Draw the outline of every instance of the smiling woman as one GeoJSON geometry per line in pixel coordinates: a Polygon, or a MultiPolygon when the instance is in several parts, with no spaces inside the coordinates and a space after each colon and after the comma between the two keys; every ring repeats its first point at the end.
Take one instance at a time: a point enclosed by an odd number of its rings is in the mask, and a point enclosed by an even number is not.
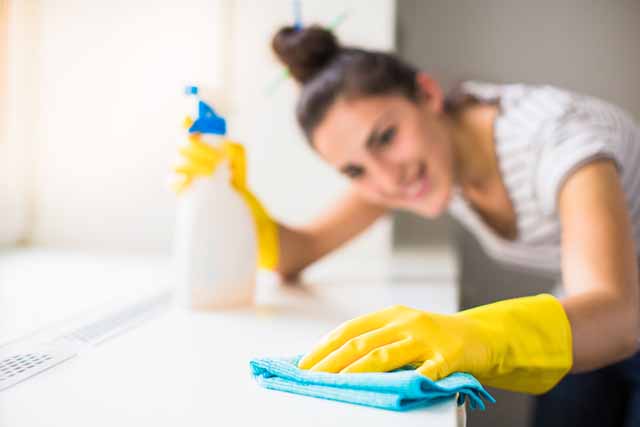
{"type": "Polygon", "coordinates": [[[452,96],[445,100],[438,84],[429,76],[390,54],[341,47],[331,33],[318,27],[311,27],[301,31],[283,27],[273,39],[273,50],[288,67],[291,74],[305,86],[297,105],[297,118],[309,141],[321,156],[338,170],[353,180],[354,187],[372,202],[390,207],[404,208],[432,218],[442,214],[450,198],[452,182],[461,178],[476,183],[486,167],[478,165],[490,165],[492,153],[487,148],[486,134],[490,131],[490,111],[486,108],[467,108],[478,104],[473,97],[452,96]],[[460,140],[479,138],[484,145],[461,145],[460,140]],[[462,170],[457,170],[454,154],[467,163],[462,170]],[[455,176],[462,172],[470,175],[462,177],[455,176]]]}
{"type": "Polygon", "coordinates": [[[640,423],[640,413],[613,414],[620,402],[590,404],[587,383],[597,382],[604,370],[587,377],[574,374],[609,367],[606,383],[625,390],[625,404],[631,407],[640,394],[640,380],[629,366],[637,365],[640,318],[637,257],[640,247],[640,128],[625,111],[598,99],[549,86],[463,82],[456,91],[445,97],[437,81],[391,54],[341,46],[331,32],[319,27],[282,28],[273,39],[273,49],[302,87],[295,115],[317,155],[352,181],[352,190],[339,204],[313,224],[296,229],[280,225],[280,273],[295,273],[360,232],[388,209],[401,208],[432,219],[449,212],[479,238],[487,252],[498,261],[561,275],[567,295],[561,300],[549,294],[503,301],[445,317],[404,307],[395,307],[350,320],[325,336],[300,362],[301,368],[332,372],[388,371],[410,363],[417,364],[421,373],[436,380],[456,371],[467,371],[494,387],[535,394],[550,392],[538,405],[540,426],[554,407],[562,407],[562,414],[553,413],[553,419],[563,425],[615,425],[640,423]]]}

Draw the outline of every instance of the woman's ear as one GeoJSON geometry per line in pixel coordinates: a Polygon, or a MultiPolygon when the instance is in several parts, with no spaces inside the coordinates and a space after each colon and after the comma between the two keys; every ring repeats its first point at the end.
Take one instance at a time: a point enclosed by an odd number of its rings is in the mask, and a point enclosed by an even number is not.
{"type": "Polygon", "coordinates": [[[443,111],[444,101],[444,97],[442,89],[436,80],[424,72],[418,72],[416,75],[416,82],[420,98],[426,107],[430,110],[436,113],[440,113],[443,111]]]}

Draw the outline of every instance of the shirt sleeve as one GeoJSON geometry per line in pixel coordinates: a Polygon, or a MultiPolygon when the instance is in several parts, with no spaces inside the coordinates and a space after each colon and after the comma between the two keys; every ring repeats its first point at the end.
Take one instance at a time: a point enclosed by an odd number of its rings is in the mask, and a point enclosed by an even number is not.
{"type": "Polygon", "coordinates": [[[620,136],[613,126],[591,118],[570,113],[547,124],[540,137],[542,146],[537,167],[536,182],[536,191],[543,213],[547,215],[557,214],[559,191],[566,180],[581,167],[595,160],[604,158],[613,160],[620,173],[622,173],[622,160],[619,155],[620,136]]]}

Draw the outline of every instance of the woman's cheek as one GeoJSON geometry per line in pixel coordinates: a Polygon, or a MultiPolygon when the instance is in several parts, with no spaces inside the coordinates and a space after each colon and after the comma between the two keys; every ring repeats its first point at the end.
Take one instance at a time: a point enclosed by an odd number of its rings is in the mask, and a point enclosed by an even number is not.
{"type": "Polygon", "coordinates": [[[388,202],[384,196],[379,192],[376,186],[371,183],[367,182],[357,182],[356,187],[362,196],[366,199],[374,203],[383,205],[388,206],[388,202]]]}

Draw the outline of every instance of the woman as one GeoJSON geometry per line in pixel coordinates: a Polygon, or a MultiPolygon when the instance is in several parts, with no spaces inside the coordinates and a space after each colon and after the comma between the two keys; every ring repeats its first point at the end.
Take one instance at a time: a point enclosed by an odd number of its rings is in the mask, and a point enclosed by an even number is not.
{"type": "MultiPolygon", "coordinates": [[[[270,227],[278,242],[276,270],[290,277],[360,233],[390,209],[405,209],[430,219],[449,212],[478,237],[486,251],[498,261],[555,272],[562,278],[565,296],[540,295],[503,301],[448,316],[396,306],[353,319],[331,332],[300,361],[300,368],[331,372],[386,371],[411,363],[434,381],[456,371],[470,372],[487,385],[534,394],[548,393],[538,399],[537,424],[542,425],[640,425],[640,403],[639,354],[638,249],[640,245],[640,131],[626,113],[603,101],[547,86],[493,85],[467,81],[446,98],[435,80],[389,54],[342,47],[330,32],[315,26],[303,29],[283,28],[273,37],[273,49],[302,87],[296,116],[308,140],[319,156],[352,180],[351,189],[333,209],[307,227],[293,228],[280,224],[270,227]],[[615,390],[608,403],[601,400],[602,391],[615,390]],[[555,406],[563,409],[547,420],[555,406]]],[[[198,172],[182,169],[189,180],[198,172]]]]}

